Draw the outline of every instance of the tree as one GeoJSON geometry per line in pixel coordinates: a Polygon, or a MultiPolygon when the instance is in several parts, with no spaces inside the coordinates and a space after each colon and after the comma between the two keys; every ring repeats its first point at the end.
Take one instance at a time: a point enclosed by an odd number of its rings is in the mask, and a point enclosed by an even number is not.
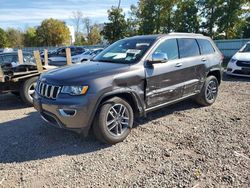
{"type": "Polygon", "coordinates": [[[243,34],[242,32],[242,38],[250,38],[250,15],[247,19],[246,17],[246,21],[242,29],[243,34]]]}
{"type": "Polygon", "coordinates": [[[137,16],[138,9],[139,8],[134,5],[131,5],[128,19],[127,20],[127,35],[129,36],[133,36],[138,34],[139,32],[139,20],[137,16]]]}
{"type": "Polygon", "coordinates": [[[111,43],[115,42],[116,41],[125,37],[126,35],[127,28],[127,24],[125,19],[125,15],[123,14],[123,10],[119,8],[112,7],[109,11],[108,9],[108,15],[109,23],[105,23],[104,26],[102,33],[103,34],[105,39],[106,39],[111,43]]]}
{"type": "Polygon", "coordinates": [[[173,25],[174,21],[173,14],[174,7],[176,6],[176,0],[140,0],[138,4],[138,8],[137,15],[139,22],[139,33],[142,34],[152,34],[156,33],[156,34],[165,32],[169,32],[173,31],[173,25]]]}
{"type": "Polygon", "coordinates": [[[82,38],[82,33],[80,32],[83,19],[83,13],[80,11],[73,11],[72,14],[72,21],[74,25],[75,31],[75,44],[79,44],[81,42],[82,38]]]}
{"type": "Polygon", "coordinates": [[[100,43],[101,41],[101,36],[99,28],[97,26],[93,26],[91,29],[90,34],[88,36],[88,44],[91,45],[95,45],[100,43]]]}
{"type": "Polygon", "coordinates": [[[201,26],[200,26],[202,33],[203,33],[213,38],[214,38],[215,34],[215,30],[218,26],[218,21],[222,15],[223,13],[222,5],[223,1],[221,0],[198,0],[198,5],[200,8],[200,14],[203,19],[203,22],[201,22],[201,26]]]}
{"type": "Polygon", "coordinates": [[[89,17],[85,17],[83,20],[84,28],[86,29],[87,35],[88,36],[89,35],[91,31],[92,23],[89,17]]]}
{"type": "Polygon", "coordinates": [[[198,10],[196,2],[196,0],[180,0],[182,1],[178,1],[175,13],[174,14],[175,19],[175,23],[174,27],[175,31],[180,32],[188,32],[195,33],[199,32],[199,23],[198,10]]]}
{"type": "Polygon", "coordinates": [[[0,27],[0,48],[3,48],[8,46],[8,38],[6,32],[2,29],[0,27]]]}
{"type": "Polygon", "coordinates": [[[37,29],[37,36],[41,45],[51,46],[64,45],[70,44],[70,33],[69,29],[65,24],[64,22],[59,20],[50,18],[51,19],[45,19],[42,23],[37,29]]]}
{"type": "Polygon", "coordinates": [[[33,27],[29,27],[31,28],[28,28],[24,34],[24,46],[29,47],[37,46],[37,36],[36,29],[33,27]]]}
{"type": "Polygon", "coordinates": [[[232,0],[224,0],[222,5],[223,15],[219,18],[218,23],[219,26],[218,31],[219,33],[224,32],[225,34],[225,39],[235,38],[240,37],[239,29],[237,28],[242,28],[242,27],[244,24],[244,15],[245,11],[242,7],[248,3],[248,0],[236,0],[238,1],[232,0]]]}
{"type": "Polygon", "coordinates": [[[20,30],[12,28],[8,28],[6,32],[8,40],[8,47],[16,48],[20,48],[23,47],[23,34],[20,30]]]}

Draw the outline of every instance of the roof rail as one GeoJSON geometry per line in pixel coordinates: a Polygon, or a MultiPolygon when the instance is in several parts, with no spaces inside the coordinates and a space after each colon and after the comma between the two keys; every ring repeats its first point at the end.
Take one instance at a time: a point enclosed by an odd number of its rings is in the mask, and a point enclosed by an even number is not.
{"type": "Polygon", "coordinates": [[[192,35],[201,36],[205,36],[202,34],[192,33],[188,33],[176,32],[172,32],[168,34],[171,35],[192,35]]]}

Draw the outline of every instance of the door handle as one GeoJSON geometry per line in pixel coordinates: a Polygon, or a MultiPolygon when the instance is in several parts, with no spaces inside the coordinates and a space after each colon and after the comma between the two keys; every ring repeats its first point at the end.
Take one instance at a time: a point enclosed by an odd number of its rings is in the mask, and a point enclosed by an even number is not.
{"type": "Polygon", "coordinates": [[[200,59],[204,62],[205,61],[207,61],[207,59],[205,58],[200,59]]]}
{"type": "Polygon", "coordinates": [[[182,63],[178,63],[174,66],[177,67],[181,67],[182,65],[182,63]]]}

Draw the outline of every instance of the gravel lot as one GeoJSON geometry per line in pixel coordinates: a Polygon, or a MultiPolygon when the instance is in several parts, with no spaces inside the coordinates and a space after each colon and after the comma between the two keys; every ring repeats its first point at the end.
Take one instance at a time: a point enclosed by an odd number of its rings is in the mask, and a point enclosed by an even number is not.
{"type": "Polygon", "coordinates": [[[147,118],[138,119],[134,128],[128,138],[122,143],[112,146],[101,144],[92,136],[83,139],[77,134],[47,126],[41,119],[36,111],[32,108],[26,108],[18,98],[9,94],[0,96],[0,187],[120,187],[250,187],[250,79],[224,78],[217,101],[213,106],[201,108],[191,101],[186,101],[149,114],[147,118]]]}

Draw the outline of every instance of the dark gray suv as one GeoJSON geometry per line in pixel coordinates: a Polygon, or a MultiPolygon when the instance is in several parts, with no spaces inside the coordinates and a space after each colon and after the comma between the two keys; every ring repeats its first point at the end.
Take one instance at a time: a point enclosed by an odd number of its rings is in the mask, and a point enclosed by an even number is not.
{"type": "Polygon", "coordinates": [[[213,104],[217,96],[218,91],[218,87],[221,81],[221,71],[222,55],[210,38],[197,34],[175,33],[164,35],[137,36],[121,40],[111,45],[98,55],[91,62],[53,70],[41,75],[34,96],[34,106],[38,110],[45,121],[49,122],[58,127],[76,131],[86,135],[92,126],[95,136],[102,141],[112,144],[123,141],[128,135],[133,125],[135,116],[145,116],[149,112],[191,97],[195,99],[200,105],[207,106],[213,104]]]}

